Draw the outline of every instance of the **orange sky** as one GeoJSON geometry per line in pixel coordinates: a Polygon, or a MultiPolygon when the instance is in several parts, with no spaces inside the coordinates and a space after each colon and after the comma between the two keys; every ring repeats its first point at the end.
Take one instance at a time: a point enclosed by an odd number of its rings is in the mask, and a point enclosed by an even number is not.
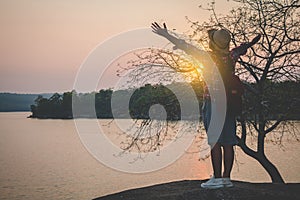
{"type": "MultiPolygon", "coordinates": [[[[0,25],[1,29],[0,36],[0,92],[36,93],[47,92],[60,92],[72,90],[76,74],[82,62],[93,48],[108,38],[118,33],[142,27],[149,27],[152,21],[167,22],[170,28],[176,28],[179,33],[188,30],[188,25],[185,19],[185,15],[194,20],[202,20],[208,18],[208,13],[198,8],[199,4],[206,5],[207,0],[203,1],[199,0],[150,0],[90,0],[88,1],[80,0],[0,0],[0,25]]],[[[228,12],[234,3],[231,1],[221,0],[217,2],[217,9],[221,12],[228,12]]]]}

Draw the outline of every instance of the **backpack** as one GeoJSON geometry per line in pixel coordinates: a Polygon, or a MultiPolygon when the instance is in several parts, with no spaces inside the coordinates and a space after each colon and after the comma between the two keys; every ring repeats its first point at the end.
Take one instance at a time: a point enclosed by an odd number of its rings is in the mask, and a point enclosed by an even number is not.
{"type": "Polygon", "coordinates": [[[228,81],[227,92],[226,90],[227,100],[227,112],[236,116],[240,116],[242,113],[242,96],[244,93],[244,86],[242,82],[237,75],[232,74],[231,76],[231,80],[228,81]]]}
{"type": "Polygon", "coordinates": [[[235,64],[230,54],[226,55],[222,54],[211,54],[211,55],[217,66],[222,77],[226,91],[227,99],[227,113],[236,116],[238,116],[242,114],[242,96],[244,92],[244,86],[242,82],[237,75],[234,75],[234,72],[235,64]]]}

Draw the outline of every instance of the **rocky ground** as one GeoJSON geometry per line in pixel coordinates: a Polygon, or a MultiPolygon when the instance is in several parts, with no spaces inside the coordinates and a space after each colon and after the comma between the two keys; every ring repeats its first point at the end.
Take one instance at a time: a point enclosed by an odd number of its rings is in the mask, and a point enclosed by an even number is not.
{"type": "Polygon", "coordinates": [[[128,200],[192,200],[259,200],[300,200],[300,183],[279,184],[265,183],[251,183],[247,182],[233,181],[235,187],[231,188],[225,188],[210,190],[201,188],[200,185],[203,181],[193,180],[187,180],[183,181],[173,182],[168,183],[130,190],[97,198],[93,200],[117,200],[121,199],[128,200]]]}

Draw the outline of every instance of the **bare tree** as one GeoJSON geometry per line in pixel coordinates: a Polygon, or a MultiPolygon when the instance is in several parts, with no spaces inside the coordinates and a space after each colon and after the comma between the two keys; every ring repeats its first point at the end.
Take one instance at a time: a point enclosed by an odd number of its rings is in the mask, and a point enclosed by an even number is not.
{"type": "MultiPolygon", "coordinates": [[[[185,40],[196,41],[205,48],[208,46],[206,33],[207,29],[222,27],[227,29],[231,32],[233,48],[234,47],[244,42],[250,42],[258,33],[262,36],[260,42],[238,61],[236,72],[244,81],[248,96],[244,98],[246,107],[240,120],[241,128],[241,132],[238,137],[239,145],[245,153],[255,159],[262,165],[269,175],[274,183],[283,183],[284,181],[278,170],[267,157],[265,153],[265,137],[270,133],[281,128],[280,134],[284,134],[293,132],[295,126],[291,120],[291,113],[295,108],[300,106],[300,100],[293,97],[293,92],[298,92],[290,88],[285,94],[279,93],[277,87],[279,82],[291,81],[299,83],[300,73],[300,27],[299,0],[233,0],[238,3],[238,7],[231,10],[229,14],[224,16],[218,15],[215,11],[215,4],[214,0],[207,8],[202,8],[211,11],[211,17],[207,22],[201,23],[197,21],[187,20],[191,25],[192,31],[188,38],[184,38],[185,40]],[[253,149],[247,145],[247,135],[256,133],[257,137],[257,142],[256,149],[253,149]],[[281,98],[284,98],[285,107],[285,111],[278,112],[278,108],[281,98]],[[281,97],[289,94],[289,98],[281,97]]],[[[182,55],[180,52],[154,49],[149,49],[141,53],[137,54],[137,59],[128,64],[123,70],[133,70],[132,80],[136,82],[135,77],[146,82],[154,77],[158,74],[164,73],[165,81],[172,80],[174,72],[181,72],[185,74],[189,77],[191,82],[198,82],[193,85],[196,92],[199,88],[200,83],[198,75],[201,74],[194,66],[198,65],[193,60],[182,55]]]]}
{"type": "Polygon", "coordinates": [[[201,42],[205,41],[203,37],[203,31],[210,28],[223,27],[227,28],[232,34],[232,41],[235,46],[241,43],[250,41],[256,34],[261,34],[262,38],[261,42],[253,48],[239,61],[236,71],[245,81],[246,87],[251,94],[252,98],[245,98],[246,109],[241,120],[242,129],[241,136],[238,137],[239,145],[245,153],[258,161],[269,174],[273,182],[279,183],[284,182],[282,177],[276,167],[268,159],[265,154],[265,138],[267,134],[282,126],[281,133],[287,133],[293,131],[290,126],[286,126],[291,110],[299,105],[299,99],[293,98],[293,90],[288,94],[290,98],[285,100],[285,104],[286,108],[284,113],[278,113],[276,107],[280,106],[272,102],[278,102],[278,98],[282,95],[288,95],[276,92],[276,83],[290,80],[299,82],[300,74],[300,61],[299,52],[300,41],[299,0],[282,1],[276,0],[265,1],[261,0],[234,0],[239,3],[239,7],[231,10],[229,15],[224,16],[220,16],[215,13],[215,2],[212,2],[207,9],[212,13],[210,20],[204,23],[194,22],[190,21],[194,32],[190,35],[193,37],[199,37],[201,42]],[[247,135],[247,130],[257,132],[257,146],[256,150],[250,148],[246,143],[247,135]]]}
{"type": "Polygon", "coordinates": [[[251,117],[247,116],[247,110],[242,121],[242,133],[239,142],[240,146],[245,153],[258,161],[269,174],[273,182],[279,183],[284,182],[278,170],[268,159],[265,154],[265,136],[280,126],[283,127],[282,132],[289,132],[291,127],[285,126],[284,122],[289,119],[289,113],[295,106],[299,106],[299,99],[293,99],[293,92],[297,91],[291,91],[289,100],[285,99],[285,113],[271,113],[277,110],[275,105],[271,103],[282,94],[276,93],[276,83],[289,80],[294,81],[299,81],[300,73],[300,48],[300,39],[299,0],[283,1],[275,1],[249,0],[247,1],[236,1],[242,4],[238,9],[232,10],[230,15],[223,17],[217,17],[215,14],[210,23],[215,25],[224,26],[230,30],[232,34],[234,44],[249,40],[254,35],[258,33],[262,35],[262,40],[257,48],[253,48],[249,54],[239,61],[240,65],[238,71],[246,80],[255,82],[251,85],[248,85],[248,89],[253,92],[254,97],[247,108],[254,110],[254,116],[251,117]],[[252,126],[257,134],[257,149],[253,150],[247,146],[246,141],[247,136],[246,131],[246,123],[252,126]],[[270,92],[273,92],[274,99],[266,98],[270,92]]]}

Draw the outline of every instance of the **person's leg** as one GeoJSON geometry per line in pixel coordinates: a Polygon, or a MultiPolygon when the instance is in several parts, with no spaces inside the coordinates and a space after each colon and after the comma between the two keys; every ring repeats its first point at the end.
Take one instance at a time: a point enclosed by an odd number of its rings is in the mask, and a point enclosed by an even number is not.
{"type": "Polygon", "coordinates": [[[221,177],[222,163],[222,154],[221,145],[218,143],[216,143],[213,147],[212,145],[211,153],[211,157],[212,165],[214,173],[214,177],[217,178],[221,178],[222,176],[221,177]]]}
{"type": "Polygon", "coordinates": [[[201,186],[202,188],[215,189],[224,187],[223,180],[222,176],[221,178],[222,159],[222,154],[221,145],[218,143],[214,145],[211,145],[212,149],[211,150],[211,157],[212,165],[214,173],[214,177],[212,177],[206,182],[201,184],[201,186]]]}
{"type": "Polygon", "coordinates": [[[234,154],[233,145],[222,145],[223,147],[224,153],[224,157],[223,159],[224,163],[224,167],[223,178],[230,178],[230,175],[232,170],[234,159],[234,154]]]}

